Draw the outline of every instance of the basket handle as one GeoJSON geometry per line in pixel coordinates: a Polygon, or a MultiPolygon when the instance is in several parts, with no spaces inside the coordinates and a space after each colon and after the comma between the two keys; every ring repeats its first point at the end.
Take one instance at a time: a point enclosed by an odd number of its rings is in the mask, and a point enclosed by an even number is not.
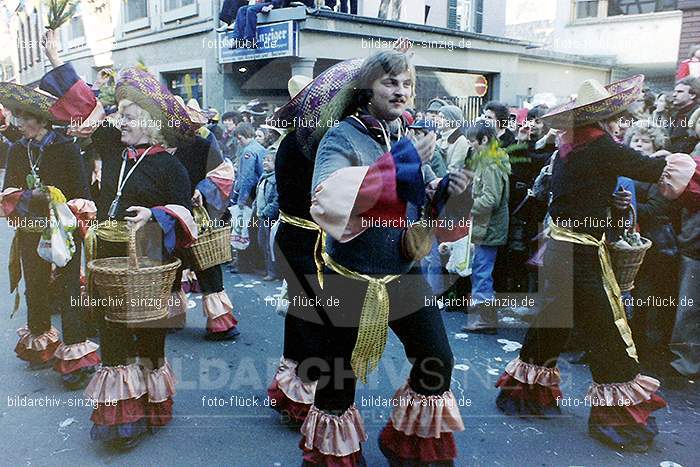
{"type": "Polygon", "coordinates": [[[128,252],[128,258],[127,262],[129,269],[139,269],[138,259],[136,249],[136,229],[129,229],[128,252]]]}
{"type": "Polygon", "coordinates": [[[200,228],[201,232],[208,230],[211,224],[211,219],[208,212],[206,208],[202,206],[197,206],[193,208],[193,217],[195,218],[195,222],[200,228]]]}

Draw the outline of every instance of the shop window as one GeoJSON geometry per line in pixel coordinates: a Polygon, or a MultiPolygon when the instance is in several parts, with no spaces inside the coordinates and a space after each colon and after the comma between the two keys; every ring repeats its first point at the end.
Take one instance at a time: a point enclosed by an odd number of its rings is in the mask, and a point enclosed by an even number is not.
{"type": "Polygon", "coordinates": [[[193,98],[202,106],[203,104],[203,76],[200,69],[189,70],[174,72],[163,73],[163,77],[167,84],[168,89],[175,95],[179,95],[186,103],[193,98]]]}

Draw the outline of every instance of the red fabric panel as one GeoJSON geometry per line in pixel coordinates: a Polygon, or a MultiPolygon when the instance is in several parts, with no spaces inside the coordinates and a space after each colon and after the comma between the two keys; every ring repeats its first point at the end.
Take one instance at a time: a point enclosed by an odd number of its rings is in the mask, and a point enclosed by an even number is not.
{"type": "Polygon", "coordinates": [[[517,400],[526,400],[535,402],[542,406],[556,406],[558,398],[562,398],[562,393],[558,385],[554,386],[542,386],[537,384],[529,385],[518,381],[508,373],[504,372],[496,383],[496,387],[500,388],[511,398],[517,400]]]}
{"type": "Polygon", "coordinates": [[[392,154],[387,152],[371,165],[360,187],[353,210],[353,215],[360,215],[365,219],[399,220],[405,218],[406,208],[406,203],[400,199],[397,192],[396,177],[396,169],[392,154]]]}
{"type": "Polygon", "coordinates": [[[423,438],[416,436],[408,436],[396,430],[390,420],[380,434],[380,442],[384,451],[388,451],[397,459],[418,461],[424,463],[430,463],[455,460],[457,456],[457,451],[453,433],[442,433],[440,438],[423,438]]]}
{"type": "Polygon", "coordinates": [[[654,393],[650,399],[639,404],[628,406],[591,406],[590,423],[595,425],[614,426],[623,426],[646,425],[648,418],[653,411],[666,407],[667,403],[662,397],[654,393]]]}
{"type": "Polygon", "coordinates": [[[300,447],[303,451],[303,459],[312,464],[327,467],[354,467],[362,464],[362,456],[361,451],[358,451],[346,456],[341,457],[328,455],[323,454],[316,450],[309,450],[305,448],[305,437],[301,438],[300,447]]]}
{"type": "Polygon", "coordinates": [[[129,399],[117,401],[116,405],[108,404],[99,404],[93,411],[91,417],[91,421],[98,425],[117,425],[136,422],[141,419],[146,415],[145,408],[147,401],[147,395],[134,399],[129,399]]]}
{"type": "Polygon", "coordinates": [[[145,414],[148,420],[149,426],[166,426],[172,419],[172,413],[173,401],[171,397],[162,402],[156,403],[146,402],[145,409],[145,414]]]}
{"type": "Polygon", "coordinates": [[[45,350],[39,351],[27,349],[19,343],[15,346],[15,352],[18,358],[28,362],[38,364],[47,362],[52,359],[56,350],[61,343],[60,339],[59,341],[53,343],[49,343],[45,350]]]}
{"type": "Polygon", "coordinates": [[[53,366],[54,370],[62,374],[67,374],[72,373],[82,368],[92,367],[101,363],[100,357],[96,352],[92,352],[80,358],[72,360],[66,360],[56,359],[53,366]]]}
{"type": "Polygon", "coordinates": [[[274,403],[273,408],[279,412],[287,415],[292,419],[300,423],[301,423],[305,420],[311,405],[297,402],[289,399],[279,387],[276,379],[274,378],[267,391],[269,397],[274,403]]]}
{"type": "Polygon", "coordinates": [[[214,319],[207,319],[207,330],[214,333],[227,331],[237,326],[238,323],[231,313],[227,313],[214,319]]]}
{"type": "Polygon", "coordinates": [[[68,90],[69,91],[54,103],[49,110],[56,120],[67,122],[76,121],[78,127],[91,113],[96,105],[96,99],[94,94],[84,81],[79,80],[68,90]]]}

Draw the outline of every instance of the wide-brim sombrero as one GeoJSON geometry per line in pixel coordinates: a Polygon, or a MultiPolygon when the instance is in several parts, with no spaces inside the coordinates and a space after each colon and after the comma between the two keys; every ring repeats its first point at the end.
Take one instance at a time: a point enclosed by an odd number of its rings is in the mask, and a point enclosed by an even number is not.
{"type": "Polygon", "coordinates": [[[551,128],[564,129],[578,127],[608,119],[623,112],[633,103],[637,100],[642,92],[645,76],[640,74],[603,86],[593,80],[586,80],[580,88],[576,99],[556,107],[540,119],[551,128]]]}
{"type": "Polygon", "coordinates": [[[312,157],[314,148],[321,139],[327,130],[343,117],[356,91],[356,86],[363,59],[351,59],[334,65],[326,70],[317,77],[272,116],[268,124],[284,129],[296,129],[297,138],[302,150],[308,157],[312,157]]]}
{"type": "Polygon", "coordinates": [[[9,109],[15,113],[31,114],[49,121],[58,121],[51,113],[49,109],[55,104],[58,99],[46,93],[38,91],[27,86],[9,82],[0,82],[0,104],[9,109]]]}
{"type": "Polygon", "coordinates": [[[153,75],[146,71],[136,68],[129,68],[120,73],[115,88],[116,102],[126,99],[133,102],[148,112],[152,118],[161,121],[161,131],[169,144],[176,145],[183,137],[189,139],[194,138],[196,130],[204,124],[194,120],[186,106],[181,104],[169,90],[153,75]]]}

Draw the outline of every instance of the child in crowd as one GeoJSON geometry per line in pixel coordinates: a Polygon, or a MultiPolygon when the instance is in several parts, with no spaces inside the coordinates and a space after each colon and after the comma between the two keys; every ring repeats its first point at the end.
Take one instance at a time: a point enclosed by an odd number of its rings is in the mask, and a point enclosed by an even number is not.
{"type": "Polygon", "coordinates": [[[263,161],[263,173],[257,186],[256,205],[256,213],[259,219],[258,240],[259,246],[263,253],[265,259],[266,275],[263,279],[265,281],[270,281],[278,279],[279,275],[273,257],[271,235],[271,231],[279,216],[279,208],[278,197],[275,174],[275,162],[276,148],[272,146],[266,155],[263,161]]]}

